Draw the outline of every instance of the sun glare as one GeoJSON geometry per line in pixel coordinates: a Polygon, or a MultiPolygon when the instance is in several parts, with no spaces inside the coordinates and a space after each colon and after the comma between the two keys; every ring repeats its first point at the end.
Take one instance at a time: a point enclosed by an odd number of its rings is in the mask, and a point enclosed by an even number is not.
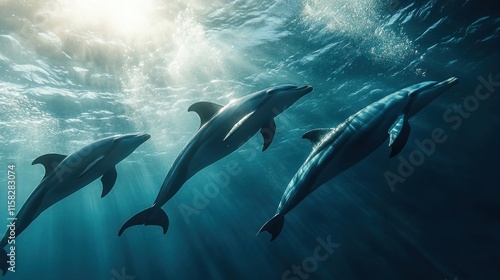
{"type": "Polygon", "coordinates": [[[150,23],[151,2],[147,0],[67,0],[64,5],[65,9],[72,21],[78,25],[86,26],[90,25],[99,28],[111,29],[124,35],[134,35],[147,29],[150,23]]]}

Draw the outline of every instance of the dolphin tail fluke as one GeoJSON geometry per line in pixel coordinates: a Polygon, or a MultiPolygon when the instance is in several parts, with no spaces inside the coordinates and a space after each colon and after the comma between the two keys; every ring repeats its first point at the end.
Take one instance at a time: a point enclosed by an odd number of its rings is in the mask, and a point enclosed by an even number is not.
{"type": "Polygon", "coordinates": [[[132,226],[139,225],[157,225],[162,227],[164,235],[168,231],[169,221],[167,214],[159,207],[153,206],[135,215],[126,222],[119,231],[118,236],[121,236],[124,231],[128,228],[132,226]]]}
{"type": "Polygon", "coordinates": [[[274,217],[264,224],[257,234],[261,233],[261,232],[265,231],[269,232],[272,236],[271,241],[273,241],[280,233],[284,225],[284,215],[278,214],[277,213],[274,217]]]}
{"type": "Polygon", "coordinates": [[[0,270],[2,270],[2,275],[5,275],[7,272],[9,266],[7,253],[2,249],[0,249],[0,270]]]}

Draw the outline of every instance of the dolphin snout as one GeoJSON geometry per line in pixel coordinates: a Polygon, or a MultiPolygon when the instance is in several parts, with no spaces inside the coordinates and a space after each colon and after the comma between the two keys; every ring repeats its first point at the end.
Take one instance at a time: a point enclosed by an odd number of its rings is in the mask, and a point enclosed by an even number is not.
{"type": "Polygon", "coordinates": [[[313,89],[314,88],[310,85],[303,85],[305,86],[298,87],[294,90],[297,91],[303,94],[304,95],[310,93],[313,89]]]}
{"type": "Polygon", "coordinates": [[[136,137],[144,141],[148,140],[151,136],[148,134],[140,134],[136,137]]]}
{"type": "Polygon", "coordinates": [[[447,79],[436,84],[429,89],[429,91],[440,94],[442,93],[453,86],[458,83],[458,78],[454,77],[451,77],[447,79]]]}
{"type": "Polygon", "coordinates": [[[297,87],[297,90],[307,90],[309,92],[313,90],[313,87],[310,85],[303,85],[305,86],[297,87]]]}
{"type": "Polygon", "coordinates": [[[450,78],[449,78],[445,80],[438,84],[438,85],[441,84],[450,84],[448,85],[452,86],[458,83],[458,78],[452,77],[450,78]]]}
{"type": "Polygon", "coordinates": [[[458,78],[455,77],[451,77],[435,85],[435,87],[439,87],[443,86],[450,87],[458,83],[458,78]]]}

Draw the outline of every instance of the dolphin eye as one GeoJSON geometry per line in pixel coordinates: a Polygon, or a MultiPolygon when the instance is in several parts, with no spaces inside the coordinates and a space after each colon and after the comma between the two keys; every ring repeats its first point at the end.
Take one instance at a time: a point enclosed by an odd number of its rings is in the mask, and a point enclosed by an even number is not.
{"type": "Polygon", "coordinates": [[[274,89],[268,89],[266,93],[269,95],[272,95],[278,91],[274,89]]]}
{"type": "Polygon", "coordinates": [[[119,144],[121,142],[121,138],[115,138],[114,140],[113,138],[112,144],[113,146],[119,144]]]}

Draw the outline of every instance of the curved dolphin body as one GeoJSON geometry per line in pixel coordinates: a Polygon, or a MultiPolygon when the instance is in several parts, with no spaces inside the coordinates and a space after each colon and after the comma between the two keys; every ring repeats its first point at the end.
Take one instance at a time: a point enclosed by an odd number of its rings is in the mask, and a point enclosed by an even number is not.
{"type": "Polygon", "coordinates": [[[119,237],[129,226],[140,225],[157,225],[163,227],[163,233],[167,232],[169,222],[168,217],[161,207],[174,196],[188,179],[207,166],[230,154],[242,145],[260,130],[264,138],[264,151],[271,143],[276,129],[274,118],[307,93],[311,92],[313,88],[307,85],[300,87],[289,85],[284,85],[262,90],[232,101],[228,105],[223,106],[208,102],[202,102],[196,103],[189,107],[188,111],[195,111],[201,119],[201,124],[198,131],[177,156],[170,169],[152,206],[129,219],[122,227],[119,232],[119,237]]]}
{"type": "Polygon", "coordinates": [[[389,145],[391,149],[390,157],[397,155],[403,148],[407,142],[410,131],[408,120],[446,90],[458,82],[457,78],[450,78],[442,82],[424,82],[408,87],[389,95],[357,112],[335,128],[331,129],[320,129],[312,130],[304,134],[303,138],[309,139],[314,146],[312,151],[286,188],[280,202],[274,217],[264,224],[258,233],[265,231],[271,233],[273,241],[279,234],[284,224],[284,216],[302,201],[307,196],[323,184],[368,156],[389,138],[389,145]]]}
{"type": "MultiPolygon", "coordinates": [[[[43,155],[34,160],[31,164],[42,164],[45,168],[45,175],[39,184],[30,195],[16,216],[15,225],[16,238],[45,210],[54,204],[84,187],[93,181],[100,177],[103,185],[103,189],[101,197],[107,195],[114,185],[117,177],[115,165],[124,159],[129,155],[139,146],[151,137],[146,134],[129,134],[127,135],[119,135],[105,138],[92,143],[82,148],[69,156],[57,154],[49,154],[43,155]]],[[[0,267],[3,271],[4,276],[8,269],[7,256],[6,251],[1,251],[0,256],[1,262],[0,267]]],[[[0,249],[13,242],[9,239],[10,233],[8,229],[0,243],[0,249]]]]}

